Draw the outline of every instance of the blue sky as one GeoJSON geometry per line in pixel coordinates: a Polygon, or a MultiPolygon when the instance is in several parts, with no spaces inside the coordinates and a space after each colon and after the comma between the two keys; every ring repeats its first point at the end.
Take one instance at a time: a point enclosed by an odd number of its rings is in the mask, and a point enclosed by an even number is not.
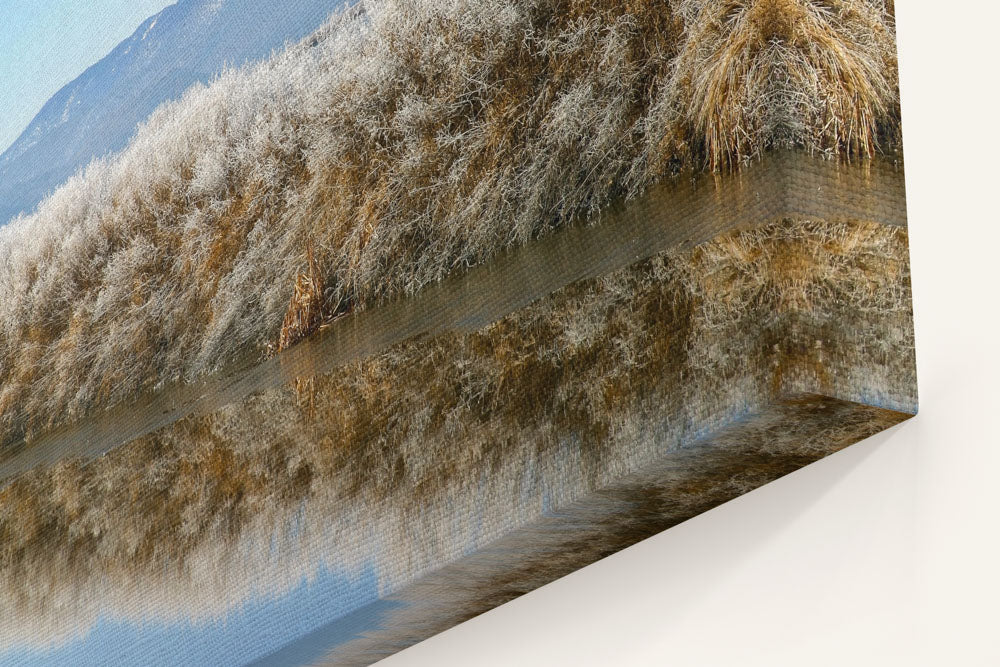
{"type": "Polygon", "coordinates": [[[0,0],[0,153],[8,148],[51,96],[101,58],[128,36],[147,18],[176,1],[169,0],[0,0]]]}

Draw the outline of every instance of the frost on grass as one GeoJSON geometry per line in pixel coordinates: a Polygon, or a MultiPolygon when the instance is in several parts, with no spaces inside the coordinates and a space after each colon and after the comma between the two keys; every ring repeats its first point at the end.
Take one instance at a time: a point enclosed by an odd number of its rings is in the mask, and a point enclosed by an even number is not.
{"type": "Polygon", "coordinates": [[[635,195],[653,182],[683,170],[731,168],[773,146],[789,144],[852,157],[890,147],[898,132],[892,8],[877,0],[615,0],[420,0],[368,2],[332,18],[320,32],[257,66],[229,72],[154,112],[122,154],[92,163],[46,200],[37,211],[0,231],[0,443],[26,435],[171,381],[190,380],[249,350],[263,351],[276,341],[302,271],[324,287],[318,308],[330,317],[347,304],[363,307],[391,295],[406,293],[581,216],[594,217],[609,201],[635,195]],[[314,247],[317,270],[307,267],[306,247],[314,247]]]}

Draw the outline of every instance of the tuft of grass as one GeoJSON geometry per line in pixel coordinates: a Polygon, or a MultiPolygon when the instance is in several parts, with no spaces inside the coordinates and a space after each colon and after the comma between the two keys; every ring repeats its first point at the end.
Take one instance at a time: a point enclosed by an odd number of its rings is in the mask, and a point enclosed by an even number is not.
{"type": "Polygon", "coordinates": [[[278,352],[287,349],[317,329],[327,317],[324,295],[324,282],[314,255],[313,246],[310,242],[306,247],[307,259],[307,271],[298,275],[296,279],[294,291],[280,329],[277,348],[278,352]]]}
{"type": "Polygon", "coordinates": [[[711,0],[685,3],[692,20],[686,30],[686,42],[675,63],[675,69],[667,97],[676,117],[702,140],[710,169],[721,169],[757,156],[772,144],[800,145],[842,155],[868,157],[874,155],[891,119],[898,117],[897,70],[891,8],[880,2],[858,0],[711,0]]]}

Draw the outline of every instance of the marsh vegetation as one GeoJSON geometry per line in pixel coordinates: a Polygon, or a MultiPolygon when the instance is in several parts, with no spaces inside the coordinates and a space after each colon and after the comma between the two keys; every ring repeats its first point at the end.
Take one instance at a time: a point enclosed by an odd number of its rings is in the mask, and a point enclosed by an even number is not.
{"type": "Polygon", "coordinates": [[[0,229],[0,443],[11,442],[170,382],[196,379],[250,349],[262,354],[279,340],[293,297],[314,322],[418,288],[575,219],[598,216],[608,202],[636,196],[653,182],[686,171],[734,169],[771,147],[791,145],[851,159],[894,149],[899,135],[892,5],[877,0],[694,0],[614,2],[602,0],[537,0],[513,4],[491,0],[368,1],[331,20],[319,33],[256,67],[231,71],[153,113],[124,152],[94,163],[59,189],[35,213],[0,229]],[[295,286],[303,274],[312,275],[308,297],[295,286]]]}

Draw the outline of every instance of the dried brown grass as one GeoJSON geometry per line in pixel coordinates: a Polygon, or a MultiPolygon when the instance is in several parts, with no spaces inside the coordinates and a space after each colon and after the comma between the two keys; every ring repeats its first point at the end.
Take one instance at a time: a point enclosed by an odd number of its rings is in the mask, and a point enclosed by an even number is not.
{"type": "Polygon", "coordinates": [[[703,3],[676,63],[674,102],[684,120],[702,141],[711,169],[737,165],[758,155],[772,143],[801,145],[850,157],[871,157],[879,148],[879,139],[894,131],[892,119],[898,118],[898,85],[891,11],[880,2],[848,0],[717,0],[703,3]]]}
{"type": "Polygon", "coordinates": [[[891,10],[872,0],[745,2],[538,0],[513,5],[490,0],[403,3],[385,0],[333,22],[314,37],[254,69],[231,73],[156,113],[126,152],[75,177],[31,218],[14,222],[0,237],[0,442],[8,443],[173,381],[192,380],[243,354],[259,354],[300,337],[346,303],[362,308],[394,295],[405,294],[577,218],[597,215],[610,202],[635,195],[655,181],[683,170],[731,166],[778,143],[848,155],[866,155],[897,126],[891,10]],[[314,258],[301,278],[307,238],[314,242],[314,258]]]}
{"type": "Polygon", "coordinates": [[[277,351],[279,352],[290,347],[316,330],[323,321],[329,318],[324,295],[324,282],[314,255],[313,245],[309,243],[306,248],[307,260],[307,271],[297,276],[293,294],[279,333],[277,351]]]}

